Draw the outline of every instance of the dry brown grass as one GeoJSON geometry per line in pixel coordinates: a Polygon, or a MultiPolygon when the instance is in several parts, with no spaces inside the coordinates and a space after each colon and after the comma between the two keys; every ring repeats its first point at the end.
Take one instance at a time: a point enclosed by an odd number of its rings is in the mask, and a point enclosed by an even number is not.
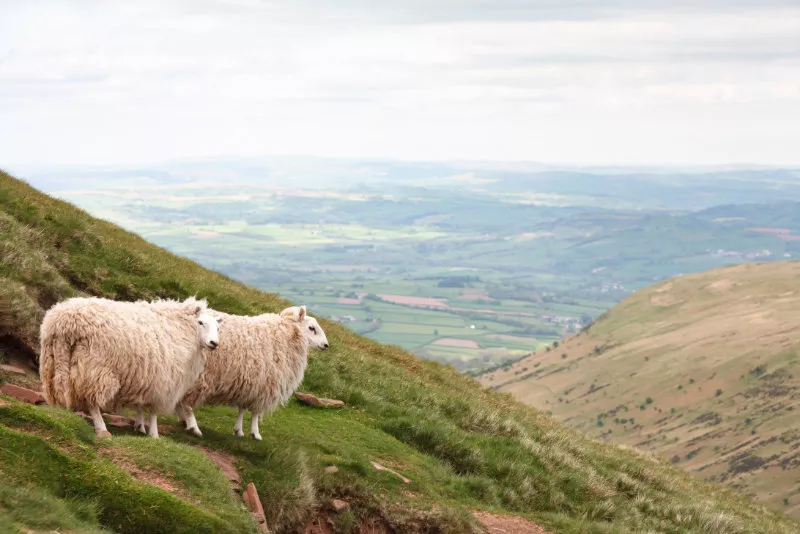
{"type": "Polygon", "coordinates": [[[766,504],[800,518],[800,507],[785,505],[783,499],[800,500],[793,495],[800,472],[800,435],[795,408],[800,394],[800,286],[800,262],[739,265],[657,284],[626,299],[586,332],[573,337],[554,350],[534,355],[506,369],[480,377],[483,384],[496,386],[574,426],[601,438],[651,450],[706,478],[720,481],[752,494],[766,504]],[[523,366],[535,375],[514,375],[523,366]]]}

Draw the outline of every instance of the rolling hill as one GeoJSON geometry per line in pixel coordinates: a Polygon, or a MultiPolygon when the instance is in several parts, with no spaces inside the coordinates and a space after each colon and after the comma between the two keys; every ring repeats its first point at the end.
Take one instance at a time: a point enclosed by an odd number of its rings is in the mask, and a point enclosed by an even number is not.
{"type": "MultiPolygon", "coordinates": [[[[262,421],[263,443],[233,437],[234,410],[224,407],[198,409],[205,436],[201,441],[182,431],[174,417],[164,417],[160,441],[134,435],[130,429],[115,429],[111,440],[96,440],[90,426],[78,415],[55,407],[27,405],[0,394],[0,532],[58,531],[81,532],[255,532],[259,529],[213,458],[223,458],[238,474],[241,486],[255,482],[271,532],[460,532],[485,532],[512,515],[513,521],[531,520],[554,533],[793,533],[799,524],[718,484],[698,480],[656,456],[594,440],[507,396],[481,387],[476,381],[438,363],[422,361],[397,347],[380,345],[337,324],[322,320],[332,348],[312,358],[301,390],[345,401],[341,409],[320,409],[293,402],[262,421]]],[[[50,198],[9,175],[0,173],[0,356],[35,366],[38,325],[46,308],[71,295],[89,294],[121,299],[198,296],[208,298],[210,305],[225,312],[251,314],[282,309],[289,302],[239,283],[172,254],[64,202],[50,198]]],[[[36,387],[34,378],[5,371],[0,380],[36,387]]]]}
{"type": "Polygon", "coordinates": [[[562,421],[596,437],[649,450],[702,477],[733,486],[795,517],[800,517],[800,416],[796,411],[800,397],[800,261],[763,264],[745,264],[677,278],[654,285],[627,298],[578,335],[509,366],[483,375],[480,382],[514,395],[518,399],[549,412],[562,421]]]}

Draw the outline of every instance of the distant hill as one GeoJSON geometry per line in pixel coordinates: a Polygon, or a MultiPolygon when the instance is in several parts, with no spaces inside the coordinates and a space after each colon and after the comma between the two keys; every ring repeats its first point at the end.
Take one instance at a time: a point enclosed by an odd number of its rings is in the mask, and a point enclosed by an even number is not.
{"type": "MultiPolygon", "coordinates": [[[[458,533],[503,531],[503,521],[534,528],[529,519],[553,532],[605,534],[643,532],[728,534],[797,532],[800,525],[722,486],[698,481],[668,463],[637,451],[597,442],[506,396],[482,388],[473,380],[437,363],[422,361],[400,349],[370,341],[337,324],[321,320],[332,348],[313,355],[301,390],[345,401],[341,409],[319,409],[292,402],[261,422],[262,443],[233,436],[234,409],[223,407],[198,409],[198,418],[206,436],[201,441],[182,430],[174,417],[160,417],[162,440],[135,436],[130,429],[113,428],[113,439],[97,441],[90,426],[76,415],[54,407],[26,405],[0,394],[0,532],[257,532],[257,526],[227,482],[238,473],[240,487],[255,482],[272,533],[302,532],[316,522],[315,532],[393,532],[458,533]]],[[[205,296],[213,307],[227,312],[253,314],[281,309],[287,302],[200,267],[61,201],[55,200],[0,172],[0,357],[36,363],[37,327],[46,308],[63,298],[84,293],[122,299],[205,296]]],[[[0,370],[0,380],[36,387],[34,378],[0,370]]]]}
{"type": "Polygon", "coordinates": [[[766,264],[744,264],[676,278],[639,291],[610,310],[587,329],[556,346],[480,377],[481,382],[506,392],[593,436],[653,451],[696,475],[733,486],[795,517],[800,517],[800,413],[800,276],[800,262],[779,262],[766,264]]]}

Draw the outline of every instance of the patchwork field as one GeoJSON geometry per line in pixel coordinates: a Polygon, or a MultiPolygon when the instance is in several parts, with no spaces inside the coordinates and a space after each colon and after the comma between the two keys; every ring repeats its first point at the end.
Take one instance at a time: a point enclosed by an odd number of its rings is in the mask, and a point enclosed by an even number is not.
{"type": "Polygon", "coordinates": [[[477,373],[573,333],[636,290],[669,277],[745,261],[771,261],[800,256],[800,243],[790,238],[800,234],[800,188],[793,171],[722,173],[630,174],[483,170],[479,181],[463,182],[464,172],[444,164],[407,165],[371,162],[362,166],[328,161],[313,165],[286,168],[274,163],[176,166],[116,173],[109,171],[33,177],[36,184],[171,251],[264,290],[307,304],[313,313],[335,319],[355,331],[382,342],[396,344],[421,356],[452,364],[464,372],[477,373]]]}

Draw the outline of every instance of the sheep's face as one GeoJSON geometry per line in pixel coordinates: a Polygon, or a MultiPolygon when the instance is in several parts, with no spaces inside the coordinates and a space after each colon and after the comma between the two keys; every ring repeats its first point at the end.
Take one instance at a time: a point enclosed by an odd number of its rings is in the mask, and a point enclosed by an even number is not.
{"type": "Polygon", "coordinates": [[[328,349],[329,345],[326,335],[315,318],[306,315],[303,322],[303,326],[305,330],[305,334],[309,342],[309,347],[315,348],[321,350],[328,349]]]}
{"type": "Polygon", "coordinates": [[[196,317],[198,338],[201,345],[206,348],[212,350],[216,349],[219,344],[219,334],[218,327],[223,322],[223,318],[217,318],[207,312],[201,312],[196,317]]]}
{"type": "Polygon", "coordinates": [[[293,306],[283,310],[280,315],[284,318],[300,323],[306,337],[309,342],[309,347],[324,350],[329,347],[328,341],[326,336],[316,319],[307,315],[306,306],[293,306]]]}

